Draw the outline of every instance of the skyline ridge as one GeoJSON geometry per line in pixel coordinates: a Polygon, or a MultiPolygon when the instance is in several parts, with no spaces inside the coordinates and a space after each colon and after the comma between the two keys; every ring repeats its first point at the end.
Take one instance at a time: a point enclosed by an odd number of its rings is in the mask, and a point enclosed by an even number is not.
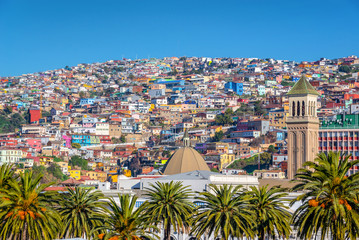
{"type": "Polygon", "coordinates": [[[297,61],[289,59],[264,58],[252,57],[209,57],[199,56],[201,57],[193,56],[167,56],[159,58],[154,57],[148,58],[141,58],[133,59],[129,58],[117,59],[109,59],[104,61],[88,62],[84,62],[78,63],[75,65],[64,65],[66,66],[56,68],[43,70],[41,71],[29,72],[18,75],[9,76],[2,76],[0,71],[0,78],[9,78],[16,77],[24,75],[32,74],[41,73],[49,71],[54,71],[62,69],[64,69],[67,67],[75,67],[82,64],[88,64],[88,65],[100,63],[101,64],[112,61],[122,61],[126,60],[128,61],[149,60],[154,59],[159,60],[163,60],[166,58],[179,58],[183,57],[188,58],[197,58],[224,59],[259,59],[261,60],[272,59],[276,61],[289,61],[298,64],[302,62],[307,62],[312,63],[318,61],[320,61],[320,59],[325,59],[334,60],[353,57],[353,56],[358,57],[355,55],[347,55],[349,56],[344,56],[335,58],[331,58],[321,57],[317,59],[311,61],[307,60],[297,61]]]}

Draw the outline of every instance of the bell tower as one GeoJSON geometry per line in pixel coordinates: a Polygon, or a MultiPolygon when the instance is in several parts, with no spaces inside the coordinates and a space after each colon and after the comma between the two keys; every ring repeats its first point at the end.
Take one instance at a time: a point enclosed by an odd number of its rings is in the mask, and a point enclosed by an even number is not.
{"type": "Polygon", "coordinates": [[[319,95],[312,85],[308,82],[303,75],[287,94],[289,102],[289,115],[286,122],[288,133],[288,158],[287,173],[288,179],[293,179],[298,169],[303,167],[304,162],[309,161],[313,161],[318,152],[318,140],[319,120],[317,116],[317,99],[319,95]]]}

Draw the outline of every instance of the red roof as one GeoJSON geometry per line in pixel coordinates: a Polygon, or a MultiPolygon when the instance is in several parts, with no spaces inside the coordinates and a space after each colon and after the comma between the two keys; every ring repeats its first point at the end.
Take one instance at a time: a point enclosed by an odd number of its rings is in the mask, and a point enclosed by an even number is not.
{"type": "Polygon", "coordinates": [[[67,187],[61,187],[55,186],[51,186],[44,189],[46,191],[67,191],[67,187]]]}

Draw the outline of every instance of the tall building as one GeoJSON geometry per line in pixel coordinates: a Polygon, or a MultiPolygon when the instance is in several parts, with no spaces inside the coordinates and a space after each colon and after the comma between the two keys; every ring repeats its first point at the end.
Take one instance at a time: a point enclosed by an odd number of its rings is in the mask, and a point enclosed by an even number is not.
{"type": "Polygon", "coordinates": [[[307,80],[303,75],[287,94],[290,106],[289,115],[287,118],[288,142],[288,166],[287,175],[289,179],[293,179],[298,169],[301,168],[306,161],[313,161],[318,151],[318,142],[319,120],[317,116],[317,99],[319,94],[307,80]]]}
{"type": "Polygon", "coordinates": [[[30,119],[29,120],[30,123],[39,123],[39,122],[41,118],[41,109],[33,107],[32,106],[29,110],[30,119]]]}
{"type": "MultiPolygon", "coordinates": [[[[324,119],[321,123],[319,134],[318,142],[319,142],[318,148],[319,152],[323,152],[327,154],[330,151],[338,151],[342,153],[347,155],[351,155],[350,160],[359,160],[359,127],[358,129],[359,121],[359,114],[339,114],[333,116],[329,118],[324,119]]],[[[359,171],[359,166],[354,166],[353,169],[350,169],[349,174],[353,174],[359,171]]]]}

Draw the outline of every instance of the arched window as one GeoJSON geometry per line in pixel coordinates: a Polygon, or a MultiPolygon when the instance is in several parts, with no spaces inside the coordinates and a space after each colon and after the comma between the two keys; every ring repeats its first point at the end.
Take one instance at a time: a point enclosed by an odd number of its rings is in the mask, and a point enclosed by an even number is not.
{"type": "Polygon", "coordinates": [[[312,103],[310,100],[308,108],[308,115],[311,116],[312,116],[312,103]]]}
{"type": "Polygon", "coordinates": [[[302,101],[302,116],[305,116],[305,103],[306,102],[302,101]]]}
{"type": "Polygon", "coordinates": [[[297,116],[300,116],[300,103],[298,100],[297,105],[297,116]]]}
{"type": "Polygon", "coordinates": [[[295,103],[293,100],[292,105],[292,116],[294,117],[296,112],[295,109],[295,103]]]}

